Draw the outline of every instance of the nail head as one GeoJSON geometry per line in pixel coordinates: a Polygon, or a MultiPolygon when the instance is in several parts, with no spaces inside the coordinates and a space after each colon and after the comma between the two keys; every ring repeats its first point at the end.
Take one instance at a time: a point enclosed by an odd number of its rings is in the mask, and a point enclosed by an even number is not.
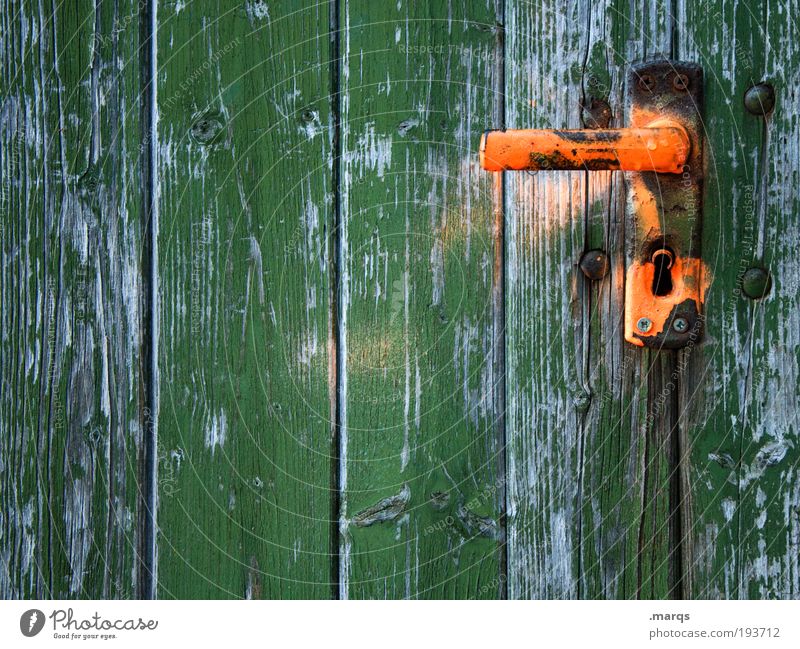
{"type": "Polygon", "coordinates": [[[746,296],[752,299],[758,299],[762,298],[769,293],[771,286],[771,278],[770,274],[766,269],[758,267],[752,267],[745,272],[742,278],[742,290],[746,296]]]}
{"type": "Polygon", "coordinates": [[[760,83],[749,88],[744,95],[744,105],[747,111],[754,115],[766,115],[773,110],[775,102],[775,96],[773,87],[770,84],[760,83]]]}
{"type": "Polygon", "coordinates": [[[588,279],[595,280],[599,280],[607,275],[609,268],[609,260],[607,255],[604,251],[597,249],[587,251],[583,254],[579,263],[581,270],[588,279]]]}

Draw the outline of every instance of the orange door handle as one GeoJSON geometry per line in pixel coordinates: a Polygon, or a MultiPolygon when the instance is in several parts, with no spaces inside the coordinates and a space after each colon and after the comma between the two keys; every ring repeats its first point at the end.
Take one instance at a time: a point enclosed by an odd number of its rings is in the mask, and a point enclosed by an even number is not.
{"type": "Polygon", "coordinates": [[[702,125],[703,87],[702,69],[696,64],[656,59],[630,67],[625,84],[625,128],[573,130],[489,130],[482,135],[479,151],[480,164],[485,170],[495,172],[519,170],[618,170],[626,172],[625,192],[626,249],[624,336],[631,344],[659,349],[675,349],[687,346],[701,336],[704,319],[703,304],[711,275],[700,255],[702,212],[703,153],[702,125]]]}
{"type": "Polygon", "coordinates": [[[685,129],[675,121],[660,120],[642,128],[601,129],[595,130],[490,130],[482,135],[479,152],[481,166],[487,171],[518,170],[604,170],[647,171],[678,174],[682,172],[690,153],[690,139],[685,129]]]}

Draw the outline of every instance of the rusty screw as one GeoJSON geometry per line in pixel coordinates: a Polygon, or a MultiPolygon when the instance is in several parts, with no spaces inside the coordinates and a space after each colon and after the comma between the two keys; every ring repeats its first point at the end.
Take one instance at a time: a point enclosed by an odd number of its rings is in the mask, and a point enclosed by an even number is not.
{"type": "Polygon", "coordinates": [[[637,325],[638,330],[643,333],[647,333],[651,329],[652,325],[652,321],[649,318],[643,317],[638,320],[637,325]]]}
{"type": "Polygon", "coordinates": [[[607,275],[609,268],[609,262],[608,257],[604,251],[596,249],[588,251],[582,255],[579,265],[582,271],[587,278],[591,280],[599,280],[607,275]]]}
{"type": "Polygon", "coordinates": [[[775,97],[774,90],[770,84],[760,83],[749,88],[744,95],[744,104],[747,111],[754,115],[766,115],[773,110],[775,102],[775,97]]]}
{"type": "Polygon", "coordinates": [[[673,77],[673,81],[672,81],[674,89],[680,91],[684,91],[688,90],[689,86],[689,80],[687,76],[683,74],[677,74],[673,77]]]}
{"type": "Polygon", "coordinates": [[[642,90],[650,90],[655,86],[655,81],[651,75],[647,74],[644,74],[640,76],[638,84],[642,90]]]}

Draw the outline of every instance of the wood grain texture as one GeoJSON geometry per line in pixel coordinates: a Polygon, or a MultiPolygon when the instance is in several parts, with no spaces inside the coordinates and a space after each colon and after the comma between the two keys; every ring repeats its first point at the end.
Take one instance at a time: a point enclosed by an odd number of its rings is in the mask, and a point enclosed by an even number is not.
{"type": "Polygon", "coordinates": [[[323,2],[298,10],[293,2],[245,2],[234,6],[209,0],[161,5],[158,14],[158,81],[160,198],[158,256],[160,282],[158,584],[158,597],[322,598],[331,596],[331,409],[330,242],[332,209],[332,123],[329,68],[329,6],[323,2]]]}
{"type": "Polygon", "coordinates": [[[707,298],[707,335],[704,343],[685,355],[686,370],[680,400],[685,492],[685,570],[688,596],[699,598],[800,598],[800,493],[798,489],[798,378],[800,309],[796,255],[800,126],[797,115],[799,74],[796,65],[799,37],[797,2],[716,2],[700,10],[691,3],[681,4],[679,45],[682,56],[701,61],[706,69],[708,155],[703,248],[715,278],[707,298]],[[773,84],[778,98],[774,113],[766,119],[746,112],[742,99],[748,87],[763,80],[773,84]],[[773,289],[763,300],[751,301],[741,291],[743,272],[754,266],[765,266],[772,273],[773,289]]]}
{"type": "MultiPolygon", "coordinates": [[[[643,447],[638,421],[646,393],[635,388],[640,384],[641,368],[637,352],[623,342],[621,307],[624,303],[625,243],[624,174],[599,172],[586,174],[584,185],[586,211],[583,215],[583,250],[605,250],[609,256],[609,273],[602,281],[590,281],[578,269],[574,270],[581,345],[578,370],[585,401],[580,403],[586,408],[579,421],[581,462],[579,493],[579,546],[576,559],[580,565],[579,596],[611,598],[632,597],[639,587],[639,554],[641,517],[636,526],[636,515],[642,508],[642,488],[637,485],[642,475],[643,447]]],[[[587,14],[581,17],[587,26],[587,47],[580,80],[581,126],[591,128],[603,101],[611,108],[611,124],[624,127],[623,98],[626,60],[625,49],[630,35],[614,3],[592,3],[587,14]]]]}
{"type": "MultiPolygon", "coordinates": [[[[579,596],[577,579],[579,540],[576,530],[578,515],[579,456],[576,407],[588,398],[577,377],[581,337],[576,325],[575,258],[582,246],[583,173],[543,172],[506,174],[507,315],[507,385],[509,598],[573,598],[579,596]]],[[[540,3],[510,2],[506,22],[507,55],[506,64],[507,123],[510,128],[579,128],[578,86],[586,42],[580,38],[585,25],[579,4],[564,2],[540,3]]]]}
{"type": "Polygon", "coordinates": [[[503,587],[501,540],[502,460],[497,389],[503,373],[498,372],[497,304],[498,284],[495,208],[499,197],[494,179],[479,169],[476,153],[480,132],[500,123],[501,12],[494,2],[377,3],[347,0],[341,3],[342,106],[341,361],[341,596],[352,598],[496,598],[503,587]]]}
{"type": "MultiPolygon", "coordinates": [[[[660,598],[675,595],[679,579],[677,566],[672,463],[675,412],[671,401],[659,402],[672,370],[674,356],[637,351],[623,342],[625,249],[624,180],[621,174],[540,172],[535,175],[514,174],[507,178],[507,277],[509,596],[515,598],[660,598]],[[600,248],[609,252],[610,272],[602,281],[588,281],[577,267],[583,251],[600,248]]],[[[580,2],[510,2],[507,24],[507,111],[509,128],[581,128],[590,126],[592,101],[607,101],[611,107],[612,125],[625,126],[624,85],[627,65],[671,53],[672,22],[664,3],[580,2]]]]}
{"type": "Polygon", "coordinates": [[[670,598],[800,598],[800,265],[797,260],[800,163],[799,0],[480,0],[291,2],[191,0],[152,2],[81,0],[47,6],[0,0],[0,486],[0,598],[670,598]],[[605,172],[485,173],[478,168],[477,141],[486,128],[589,128],[600,102],[608,102],[610,126],[625,126],[625,80],[628,65],[664,56],[702,64],[705,74],[706,171],[702,252],[714,276],[706,300],[706,338],[681,352],[644,351],[623,341],[625,267],[631,262],[625,174],[605,172]],[[773,83],[778,106],[766,119],[746,112],[741,99],[750,84],[773,83]],[[742,295],[742,275],[756,265],[772,272],[772,291],[760,301],[742,295]],[[582,253],[604,249],[611,259],[608,276],[592,282],[577,267],[582,253]],[[146,505],[152,478],[147,461],[156,463],[157,547],[146,505]],[[155,93],[145,86],[155,70],[155,93]]]}
{"type": "Polygon", "coordinates": [[[3,84],[0,93],[0,210],[2,262],[0,272],[2,379],[0,407],[0,598],[118,598],[138,595],[139,485],[143,429],[140,413],[140,189],[139,70],[135,55],[139,42],[137,2],[123,0],[115,4],[90,2],[60,3],[48,11],[15,2],[4,2],[0,14],[0,62],[3,84]]]}

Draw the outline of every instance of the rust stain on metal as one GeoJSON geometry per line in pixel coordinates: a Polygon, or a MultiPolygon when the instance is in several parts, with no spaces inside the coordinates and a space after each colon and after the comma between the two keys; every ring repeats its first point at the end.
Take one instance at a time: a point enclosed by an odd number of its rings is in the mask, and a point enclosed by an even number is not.
{"type": "Polygon", "coordinates": [[[513,170],[610,170],[651,171],[675,174],[681,173],[690,151],[690,142],[687,133],[679,123],[657,119],[653,125],[640,128],[582,130],[540,130],[534,129],[489,131],[483,134],[480,146],[480,161],[483,168],[490,171],[513,170]]]}
{"type": "Polygon", "coordinates": [[[631,128],[662,126],[680,123],[692,145],[679,174],[627,173],[629,188],[626,212],[631,235],[632,259],[626,274],[625,319],[625,338],[634,345],[670,349],[680,348],[700,339],[703,331],[703,305],[711,274],[701,257],[700,236],[702,221],[702,191],[703,177],[701,112],[702,106],[702,71],[698,65],[661,60],[635,66],[629,76],[627,104],[631,128]],[[652,253],[668,251],[670,260],[668,268],[656,262],[652,253]],[[645,332],[637,326],[641,318],[651,323],[645,332]],[[644,76],[650,78],[645,87],[636,81],[644,76]]]}
{"type": "Polygon", "coordinates": [[[636,346],[655,346],[662,345],[666,348],[682,346],[699,337],[701,330],[701,316],[706,292],[711,280],[711,271],[701,259],[676,257],[670,269],[672,290],[665,295],[656,295],[653,290],[657,267],[652,260],[631,263],[626,273],[625,302],[625,339],[636,346]],[[642,316],[648,318],[652,324],[646,333],[638,329],[636,324],[642,316]],[[678,318],[684,318],[689,326],[683,331],[676,331],[673,325],[678,318]]]}

